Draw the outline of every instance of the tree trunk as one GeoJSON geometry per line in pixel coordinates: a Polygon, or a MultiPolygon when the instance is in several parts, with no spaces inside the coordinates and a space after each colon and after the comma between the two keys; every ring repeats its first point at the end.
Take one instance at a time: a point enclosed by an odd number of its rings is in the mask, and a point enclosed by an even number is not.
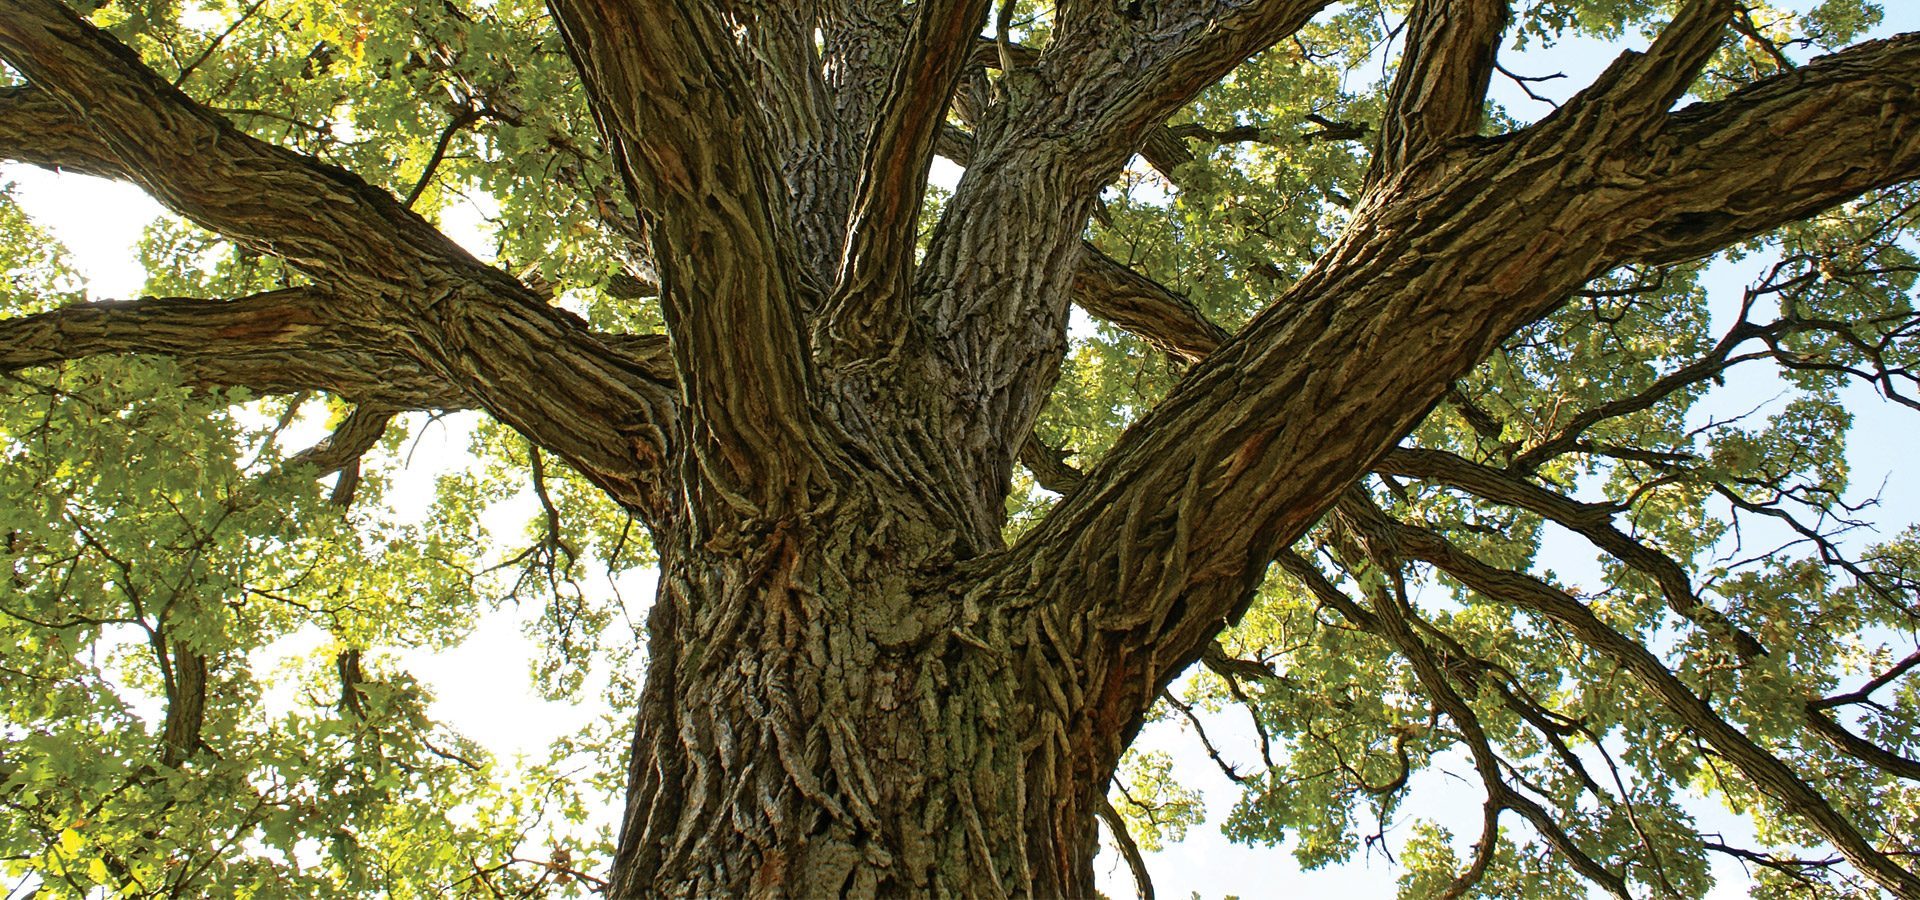
{"type": "MultiPolygon", "coordinates": [[[[744,559],[684,545],[663,556],[661,589],[648,623],[650,658],[630,772],[631,788],[611,897],[824,896],[1092,897],[1095,818],[1123,739],[1097,726],[1051,625],[1035,612],[954,594],[875,536],[871,519],[843,515],[765,535],[744,559]]],[[[945,547],[944,536],[906,526],[889,537],[925,547],[945,547]]]]}
{"type": "MultiPolygon", "coordinates": [[[[315,286],[221,303],[171,298],[48,313],[0,323],[0,370],[129,349],[174,354],[204,382],[335,391],[379,415],[422,406],[482,408],[572,465],[650,527],[662,566],[611,896],[1092,896],[1097,817],[1113,770],[1157,695],[1242,611],[1270,562],[1415,425],[1455,378],[1585,280],[1622,263],[1687,260],[1920,173],[1920,37],[1862,46],[1688,110],[1669,111],[1719,45],[1732,2],[1691,0],[1645,54],[1628,54],[1547,120],[1498,138],[1476,133],[1506,3],[1417,0],[1378,155],[1347,231],[1297,284],[1231,339],[1163,288],[1084,247],[1082,230],[1101,189],[1167,119],[1245,60],[1299,30],[1325,0],[1178,0],[1054,4],[1046,49],[1014,48],[1004,31],[977,62],[987,0],[805,3],[808,13],[686,0],[554,0],[555,18],[604,133],[604,150],[641,218],[615,230],[647,238],[667,334],[600,334],[505,274],[480,265],[403,205],[348,173],[257,140],[182,93],[56,0],[0,0],[0,55],[33,86],[0,91],[0,155],[128,178],[210,229],[287,260],[315,286]],[[1137,424],[1012,548],[1002,545],[1003,498],[1060,365],[1070,299],[1196,363],[1175,391],[1137,424]],[[919,261],[913,255],[928,162],[942,139],[970,155],[968,168],[919,261]],[[948,109],[960,111],[974,134],[947,134],[948,109]]],[[[1809,816],[1851,863],[1900,894],[1920,897],[1920,882],[1826,817],[1809,816]]],[[[1826,809],[1811,787],[1754,778],[1801,810],[1826,809]]]]}

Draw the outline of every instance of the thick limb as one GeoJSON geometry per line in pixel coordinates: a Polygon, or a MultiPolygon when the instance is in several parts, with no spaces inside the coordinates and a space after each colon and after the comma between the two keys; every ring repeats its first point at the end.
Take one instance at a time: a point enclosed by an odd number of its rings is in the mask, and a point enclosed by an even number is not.
{"type": "Polygon", "coordinates": [[[844,266],[820,327],[831,346],[829,357],[882,355],[894,350],[907,338],[911,311],[910,285],[916,229],[930,165],[953,96],[989,7],[989,0],[930,0],[916,5],[913,22],[867,142],[863,157],[844,266]]]}
{"type": "Polygon", "coordinates": [[[1191,661],[1247,598],[1265,565],[1442,397],[1448,386],[1519,326],[1549,311],[1590,276],[1627,261],[1668,262],[1717,247],[1885,184],[1920,176],[1920,94],[1911,87],[1920,65],[1920,38],[1904,37],[1827,58],[1718,102],[1667,115],[1630,102],[1624,114],[1609,95],[1636,75],[1630,63],[1540,125],[1449,160],[1429,155],[1417,191],[1377,193],[1343,238],[1287,295],[1198,365],[1179,387],[1087,473],[1086,482],[983,574],[1011,604],[1048,604],[1088,629],[1071,651],[1098,661],[1088,672],[1123,666],[1126,677],[1083,683],[1113,736],[1114,755],[1160,688],[1191,661]]]}
{"type": "Polygon", "coordinates": [[[484,404],[491,413],[558,453],[620,501],[637,510],[658,509],[658,481],[674,426],[676,399],[671,389],[591,334],[577,318],[549,306],[516,280],[480,264],[391,196],[338,169],[250,137],[157,77],[129,51],[52,0],[7,0],[0,4],[0,56],[101,140],[127,176],[172,209],[248,247],[283,257],[306,275],[365,305],[357,313],[380,319],[398,348],[484,404]]]}
{"type": "Polygon", "coordinates": [[[1378,151],[1374,154],[1371,182],[1390,176],[1405,167],[1409,160],[1454,138],[1477,135],[1497,52],[1509,15],[1507,0],[1471,0],[1467,2],[1433,2],[1416,2],[1408,18],[1406,44],[1390,93],[1378,151]]]}
{"type": "Polygon", "coordinates": [[[804,332],[804,314],[819,303],[819,287],[806,277],[763,113],[744,89],[750,82],[738,49],[718,11],[709,5],[658,0],[559,0],[552,7],[635,205],[649,215],[656,263],[662,279],[662,303],[687,412],[688,448],[694,453],[700,478],[735,516],[772,519],[795,512],[819,475],[789,448],[817,443],[808,389],[813,381],[804,332]]]}

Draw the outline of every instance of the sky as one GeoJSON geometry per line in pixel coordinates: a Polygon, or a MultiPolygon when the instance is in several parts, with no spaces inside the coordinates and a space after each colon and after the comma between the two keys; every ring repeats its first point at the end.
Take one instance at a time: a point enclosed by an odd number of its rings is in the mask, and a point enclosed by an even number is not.
{"type": "MultiPolygon", "coordinates": [[[[1349,865],[1301,873],[1286,850],[1232,845],[1218,831],[1239,790],[1202,755],[1197,741],[1181,727],[1170,724],[1149,727],[1135,747],[1174,754],[1184,783],[1204,790],[1210,820],[1190,830],[1186,840],[1148,858],[1161,897],[1317,897],[1392,898],[1399,872],[1381,853],[1359,854],[1349,865]]],[[[548,740],[573,730],[598,713],[597,706],[542,702],[529,688],[525,668],[501,661],[531,659],[535,648],[520,632],[521,622],[538,609],[508,609],[485,620],[462,646],[437,654],[411,653],[406,666],[436,693],[435,713],[500,756],[541,755],[548,740]]],[[[0,182],[12,181],[14,195],[31,216],[65,243],[85,277],[93,300],[137,297],[144,280],[134,249],[144,227],[164,211],[130,185],[0,163],[0,182]]],[[[1920,469],[1902,464],[1920,442],[1920,418],[1862,388],[1846,398],[1857,418],[1848,453],[1855,484],[1880,495],[1884,531],[1898,531],[1920,507],[1920,469]]],[[[1536,92],[1561,101],[1589,82],[1619,51],[1621,44],[1578,39],[1501,56],[1504,65],[1520,75],[1567,75],[1531,85],[1536,92]]],[[[1481,793],[1465,759],[1417,776],[1394,839],[1421,816],[1454,823],[1455,834],[1475,835],[1481,793]]],[[[451,417],[421,432],[411,457],[436,464],[465,461],[470,418],[451,417]]],[[[1592,548],[1564,533],[1550,534],[1541,563],[1572,582],[1598,579],[1592,548]]],[[[1743,377],[1715,393],[1712,409],[1744,411],[1774,401],[1784,389],[1777,380],[1743,377]]],[[[1716,265],[1706,280],[1718,316],[1736,309],[1741,289],[1753,280],[1761,262],[1716,265]]],[[[1253,758],[1250,727],[1232,712],[1208,721],[1207,729],[1231,762],[1246,764],[1253,758]]],[[[450,211],[446,231],[484,259],[492,252],[477,208],[450,211]]],[[[1519,120],[1531,121],[1551,110],[1496,73],[1491,97],[1519,120]]],[[[389,499],[398,508],[424,511],[431,500],[429,463],[420,461],[389,499]]],[[[1133,896],[1131,876],[1116,854],[1106,851],[1097,863],[1102,890],[1112,898],[1133,896]]],[[[1878,36],[1920,30],[1920,1],[1890,0],[1878,36]]],[[[1704,802],[1696,811],[1705,826],[1736,836],[1749,830],[1746,824],[1704,802]]],[[[1715,898],[1744,896],[1745,880],[1737,866],[1717,862],[1715,898]]],[[[528,511],[524,503],[492,511],[487,527],[496,534],[517,532],[528,511]]],[[[619,585],[629,603],[642,603],[653,594],[651,572],[619,585]]],[[[287,658],[310,651],[325,638],[317,632],[288,641],[274,651],[287,658]]],[[[932,181],[950,188],[959,171],[943,160],[937,163],[932,181]]],[[[270,671],[273,659],[262,659],[256,671],[270,671]]]]}

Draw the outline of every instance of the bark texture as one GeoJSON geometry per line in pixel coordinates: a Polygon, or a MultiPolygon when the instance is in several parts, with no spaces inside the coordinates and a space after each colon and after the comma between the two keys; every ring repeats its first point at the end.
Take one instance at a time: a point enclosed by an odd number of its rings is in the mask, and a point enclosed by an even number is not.
{"type": "MultiPolygon", "coordinates": [[[[584,473],[647,523],[661,554],[661,591],[648,623],[649,659],[611,896],[1091,896],[1097,820],[1115,767],[1155,699],[1245,607],[1268,565],[1373,466],[1473,480],[1454,460],[1388,453],[1464,372],[1590,279],[1622,263],[1684,261],[1920,173],[1920,35],[1863,45],[1707,103],[1671,112],[1735,14],[1729,0],[1691,2],[1645,54],[1630,53],[1548,119],[1509,135],[1479,137],[1479,113],[1508,10],[1499,0],[1416,2],[1378,153],[1351,226],[1301,280],[1232,337],[1180,297],[1082,242],[1097,195],[1195,94],[1304,25],[1324,0],[1173,0],[1142,4],[1058,2],[1045,48],[975,47],[992,11],[985,0],[757,2],[554,0],[553,8],[658,271],[665,335],[599,334],[508,275],[479,264],[386,193],[345,172],[252,138],[167,83],[56,0],[0,0],[0,56],[31,84],[0,91],[0,157],[131,180],[197,223],[292,264],[313,286],[231,300],[153,299],[71,308],[0,323],[0,370],[119,351],[170,354],[200,383],[334,392],[369,409],[342,446],[367,442],[394,409],[483,408],[584,473]],[[1007,487],[1041,410],[1064,354],[1071,302],[1194,364],[1176,391],[1086,473],[1047,466],[1066,498],[1012,548],[1001,541],[1007,487]],[[968,167],[917,264],[914,228],[936,144],[968,167]],[[944,130],[950,108],[971,133],[944,130]]],[[[1872,852],[1805,783],[1745,758],[1741,736],[1705,710],[1693,726],[1764,788],[1812,822],[1861,870],[1901,896],[1920,896],[1916,876],[1872,852]]],[[[1612,647],[1602,627],[1534,584],[1487,584],[1612,647]]],[[[1445,543],[1381,528],[1407,554],[1449,566],[1445,543]]],[[[1631,540],[1575,509],[1543,508],[1632,552],[1631,540]]],[[[1374,620],[1383,633],[1417,644],[1403,622],[1374,620]]],[[[1681,688],[1647,669],[1650,691],[1681,688]]]]}

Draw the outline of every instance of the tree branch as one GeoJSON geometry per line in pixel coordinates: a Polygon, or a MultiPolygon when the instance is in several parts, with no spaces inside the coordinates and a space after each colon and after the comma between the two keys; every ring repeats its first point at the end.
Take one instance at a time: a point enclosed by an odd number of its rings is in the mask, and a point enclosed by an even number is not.
{"type": "Polygon", "coordinates": [[[905,339],[911,311],[908,288],[918,219],[932,157],[954,93],[991,4],[990,0],[925,0],[916,6],[915,16],[863,156],[844,265],[821,327],[841,352],[860,358],[887,352],[905,339]]]}
{"type": "Polygon", "coordinates": [[[1143,855],[1128,831],[1124,820],[1108,798],[1103,795],[1098,813],[1107,826],[1128,865],[1134,879],[1140,900],[1154,900],[1155,892],[1143,855]]]}
{"type": "Polygon", "coordinates": [[[904,22],[894,29],[863,19],[858,46],[851,46],[838,19],[853,4],[800,2],[785,0],[728,0],[745,67],[751,77],[750,92],[769,101],[760,104],[794,224],[800,256],[816,283],[832,285],[841,267],[860,158],[860,137],[868,131],[877,101],[872,96],[887,85],[884,61],[890,60],[904,22]]]}
{"type": "Polygon", "coordinates": [[[98,138],[66,112],[59,102],[32,86],[18,85],[0,89],[0,159],[9,159],[45,168],[63,170],[109,179],[123,179],[125,174],[118,161],[98,138]]]}
{"type": "Polygon", "coordinates": [[[1498,570],[1457,549],[1438,535],[1383,518],[1377,525],[1412,557],[1434,565],[1481,594],[1554,621],[1586,645],[1620,665],[1688,727],[1737,768],[1758,789],[1780,802],[1784,809],[1806,821],[1857,868],[1899,896],[1920,896],[1920,879],[1874,848],[1821,794],[1778,759],[1719,716],[1706,701],[1697,696],[1640,643],[1611,628],[1578,599],[1526,575],[1498,570]]]}
{"type": "Polygon", "coordinates": [[[1477,135],[1497,52],[1509,18],[1508,0],[1423,0],[1414,4],[1408,19],[1406,44],[1390,93],[1377,152],[1368,179],[1369,184],[1390,178],[1415,157],[1454,138],[1477,135]]]}
{"type": "Polygon", "coordinates": [[[1226,762],[1207,735],[1203,725],[1190,706],[1176,698],[1171,691],[1162,691],[1160,698],[1176,709],[1193,729],[1205,751],[1223,775],[1236,784],[1244,784],[1247,780],[1247,776],[1241,775],[1235,767],[1226,762]]]}
{"type": "Polygon", "coordinates": [[[1920,782],[1920,762],[1887,749],[1876,743],[1856,735],[1824,713],[1809,704],[1805,711],[1806,727],[1842,754],[1873,766],[1900,778],[1920,782]]]}
{"type": "Polygon", "coordinates": [[[649,212],[655,259],[662,277],[662,304],[685,402],[696,430],[687,444],[699,457],[698,472],[744,516],[777,516],[808,477],[786,468],[814,438],[807,394],[812,378],[803,325],[805,311],[819,305],[818,287],[807,281],[766,124],[755,100],[741,91],[750,81],[730,32],[712,5],[665,0],[554,0],[555,17],[636,207],[649,212]]]}
{"type": "Polygon", "coordinates": [[[1867,702],[1870,695],[1920,665],[1920,651],[1916,651],[1886,671],[1876,676],[1859,689],[1845,693],[1824,698],[1809,704],[1809,708],[1819,712],[1839,706],[1867,702]]]}
{"type": "Polygon", "coordinates": [[[1630,537],[1612,524],[1613,509],[1610,505],[1581,503],[1502,471],[1486,467],[1442,450],[1398,448],[1385,455],[1374,469],[1379,472],[1435,480],[1458,488],[1485,499],[1534,512],[1588,539],[1595,546],[1655,580],[1671,610],[1719,639],[1731,641],[1741,659],[1746,660],[1767,653],[1756,638],[1697,597],[1685,568],[1669,556],[1630,537]]]}
{"type": "Polygon", "coordinates": [[[1130,20],[1103,5],[1091,5],[1077,15],[1062,10],[1056,39],[1042,60],[1110,60],[1104,71],[1067,71],[1059,74],[1075,85],[1066,92],[1084,110],[1083,119],[1092,123],[1077,139],[1084,160],[1095,170],[1116,169],[1145,141],[1148,132],[1247,59],[1297,31],[1329,3],[1325,0],[1185,0],[1147,5],[1140,20],[1130,20]]]}
{"type": "MultiPolygon", "coordinates": [[[[1071,286],[1072,301],[1082,309],[1144,339],[1158,349],[1189,362],[1197,362],[1226,340],[1228,333],[1206,317],[1192,302],[1109,256],[1089,242],[1083,244],[1082,256],[1071,286]]],[[[963,167],[968,164],[974,148],[974,138],[954,127],[944,129],[937,152],[963,167]]],[[[1162,135],[1184,154],[1179,138],[1187,132],[1162,127],[1154,133],[1156,140],[1162,135]]],[[[1170,162],[1162,168],[1163,173],[1175,164],[1170,162]]],[[[1156,144],[1149,142],[1149,153],[1156,144]]],[[[1189,153],[1184,161],[1193,160],[1189,153]]]]}
{"type": "Polygon", "coordinates": [[[339,477],[328,501],[338,507],[350,507],[361,480],[361,458],[375,446],[383,436],[396,411],[381,407],[363,404],[355,406],[328,437],[289,458],[288,466],[314,465],[322,475],[338,472],[339,477]]]}
{"type": "Polygon", "coordinates": [[[1725,38],[1726,27],[1733,21],[1736,5],[1734,0],[1688,0],[1644,54],[1630,52],[1622,54],[1584,93],[1606,98],[1623,118],[1653,126],[1687,90],[1725,38]]]}
{"type": "Polygon", "coordinates": [[[1061,494],[1066,494],[1077,488],[1084,477],[1083,473],[1065,461],[1066,452],[1044,445],[1036,435],[1030,433],[1021,449],[1020,460],[1033,475],[1036,482],[1044,489],[1061,494]]]}
{"type": "Polygon", "coordinates": [[[1512,809],[1524,816],[1581,874],[1621,900],[1632,898],[1621,878],[1598,864],[1567,835],[1543,808],[1508,785],[1500,773],[1500,760],[1476,713],[1452,685],[1436,654],[1421,640],[1410,623],[1417,618],[1406,599],[1403,564],[1394,534],[1386,528],[1389,523],[1356,488],[1349,488],[1339,507],[1364,538],[1365,552],[1379,570],[1388,574],[1392,582],[1375,593],[1373,609],[1380,631],[1410,663],[1428,698],[1458,726],[1488,796],[1483,806],[1483,830],[1472,865],[1454,878],[1439,896],[1448,900],[1460,897],[1482,879],[1496,857],[1499,835],[1498,818],[1502,809],[1512,809]]]}
{"type": "Polygon", "coordinates": [[[1087,643],[1084,652],[1141,667],[1127,679],[1086,686],[1093,707],[1128,711],[1109,725],[1119,737],[1250,596],[1270,559],[1305,531],[1344,489],[1417,424],[1459,379],[1519,327],[1550,311],[1591,277],[1630,260],[1666,261],[1717,248],[1884,185],[1920,176],[1920,35],[1850,49],[1711,103],[1663,117],[1654,125],[1599,102],[1571,102],[1552,117],[1437,168],[1432,179],[1396,179],[1406,192],[1376,192],[1335,245],[1285,295],[1192,369],[1179,386],[1088,471],[1086,482],[982,572],[1021,603],[1049,603],[1114,643],[1087,643]]]}
{"type": "Polygon", "coordinates": [[[88,303],[12,319],[0,319],[0,372],[113,353],[148,353],[172,357],[193,385],[248,388],[265,394],[321,389],[350,401],[400,409],[464,409],[476,405],[471,396],[391,347],[394,336],[374,323],[349,319],[334,296],[314,288],[294,288],[230,300],[164,298],[88,303]]]}
{"type": "Polygon", "coordinates": [[[1087,244],[1072,284],[1072,301],[1088,312],[1144,339],[1156,348],[1191,363],[1199,361],[1227,340],[1228,333],[1209,319],[1190,301],[1087,244]]]}
{"type": "Polygon", "coordinates": [[[313,465],[321,475],[342,471],[350,466],[357,466],[359,460],[378,443],[395,414],[394,410],[363,404],[355,406],[329,436],[288,459],[288,466],[313,465]]]}
{"type": "Polygon", "coordinates": [[[386,193],[341,170],[246,135],[154,74],[132,52],[83,21],[58,0],[0,0],[0,56],[99,138],[130,179],[177,212],[246,246],[282,257],[343,300],[367,304],[362,313],[392,328],[395,347],[484,403],[493,415],[557,453],[622,503],[637,511],[658,510],[658,485],[677,415],[675,393],[595,338],[577,317],[549,306],[519,282],[481,264],[386,193]]]}

